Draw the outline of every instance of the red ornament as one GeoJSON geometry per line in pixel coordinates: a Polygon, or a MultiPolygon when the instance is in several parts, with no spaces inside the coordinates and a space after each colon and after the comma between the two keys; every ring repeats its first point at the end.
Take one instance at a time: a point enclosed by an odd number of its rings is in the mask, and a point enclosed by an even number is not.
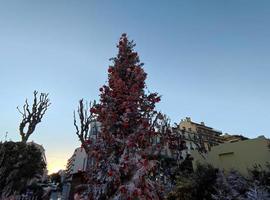
{"type": "Polygon", "coordinates": [[[155,102],[159,102],[160,101],[160,97],[157,97],[155,102]]]}
{"type": "Polygon", "coordinates": [[[141,193],[139,189],[136,188],[133,192],[133,195],[136,197],[138,197],[140,194],[141,193]]]}
{"type": "Polygon", "coordinates": [[[90,140],[85,140],[86,145],[87,144],[91,144],[93,142],[90,140]]]}
{"type": "Polygon", "coordinates": [[[129,158],[130,157],[126,155],[124,158],[124,159],[126,162],[129,158]]]}
{"type": "Polygon", "coordinates": [[[90,110],[91,113],[96,113],[96,109],[92,107],[90,110]]]}
{"type": "Polygon", "coordinates": [[[113,70],[111,66],[110,68],[109,66],[108,73],[112,73],[113,70]]]}
{"type": "Polygon", "coordinates": [[[148,160],[146,158],[143,162],[143,166],[146,167],[148,166],[148,160]]]}
{"type": "Polygon", "coordinates": [[[120,192],[122,193],[126,193],[126,187],[124,186],[120,186],[120,192]]]}
{"type": "Polygon", "coordinates": [[[134,143],[135,142],[129,141],[128,142],[127,146],[130,147],[132,147],[134,143]]]}
{"type": "Polygon", "coordinates": [[[143,126],[144,128],[148,128],[149,127],[149,123],[147,122],[143,122],[143,126]]]}
{"type": "Polygon", "coordinates": [[[129,123],[128,122],[124,122],[123,125],[124,128],[128,128],[129,127],[129,123]]]}
{"type": "Polygon", "coordinates": [[[113,176],[113,172],[111,170],[108,172],[108,176],[111,176],[109,177],[113,176]]]}

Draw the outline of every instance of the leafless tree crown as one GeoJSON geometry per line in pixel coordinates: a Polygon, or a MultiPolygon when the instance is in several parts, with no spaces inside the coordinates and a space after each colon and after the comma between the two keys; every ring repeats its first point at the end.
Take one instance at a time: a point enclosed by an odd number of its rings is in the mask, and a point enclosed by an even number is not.
{"type": "Polygon", "coordinates": [[[84,103],[84,100],[82,99],[80,100],[79,101],[79,105],[77,111],[79,118],[79,125],[77,125],[76,116],[76,112],[74,111],[73,115],[74,121],[74,125],[76,129],[76,134],[82,144],[82,145],[86,152],[90,151],[89,150],[88,145],[88,142],[87,144],[90,134],[90,128],[91,122],[95,122],[95,118],[93,114],[93,113],[90,112],[90,109],[95,105],[95,101],[92,105],[91,101],[89,104],[89,108],[87,103],[84,103]]]}
{"type": "Polygon", "coordinates": [[[22,110],[20,110],[18,106],[17,108],[23,119],[22,120],[19,126],[19,129],[21,137],[22,142],[27,142],[29,136],[33,133],[35,129],[37,124],[40,123],[44,115],[51,103],[50,102],[48,97],[49,93],[41,93],[38,97],[38,92],[34,90],[34,98],[33,103],[31,109],[27,99],[26,100],[22,110]]]}

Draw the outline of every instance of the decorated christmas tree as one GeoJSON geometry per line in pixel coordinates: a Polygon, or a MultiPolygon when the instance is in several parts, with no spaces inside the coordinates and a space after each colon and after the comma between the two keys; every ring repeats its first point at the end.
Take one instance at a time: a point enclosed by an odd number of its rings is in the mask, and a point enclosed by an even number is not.
{"type": "Polygon", "coordinates": [[[157,136],[156,124],[162,119],[162,115],[155,111],[155,104],[160,101],[160,96],[156,93],[146,93],[146,86],[145,82],[147,75],[144,71],[142,62],[141,64],[138,54],[133,49],[135,45],[133,41],[129,41],[125,33],[121,36],[118,46],[118,53],[116,57],[112,59],[113,65],[108,67],[108,84],[100,88],[100,102],[91,108],[91,112],[97,117],[97,121],[101,123],[101,130],[98,138],[93,141],[86,140],[89,147],[90,156],[93,160],[88,172],[89,186],[89,199],[160,199],[162,195],[162,190],[158,182],[154,178],[157,171],[157,163],[156,156],[158,147],[153,149],[153,142],[157,136]]]}

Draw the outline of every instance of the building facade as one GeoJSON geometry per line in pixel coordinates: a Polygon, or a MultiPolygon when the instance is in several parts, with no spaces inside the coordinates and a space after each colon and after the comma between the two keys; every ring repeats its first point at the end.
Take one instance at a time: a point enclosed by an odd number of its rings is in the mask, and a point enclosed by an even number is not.
{"type": "Polygon", "coordinates": [[[66,172],[68,177],[72,175],[79,172],[86,171],[87,165],[87,155],[84,149],[85,148],[79,147],[77,148],[76,148],[73,154],[69,160],[68,160],[66,172]]]}
{"type": "Polygon", "coordinates": [[[228,142],[230,143],[246,140],[250,139],[242,135],[231,135],[227,133],[223,134],[225,135],[222,135],[224,142],[228,142]]]}
{"type": "Polygon", "coordinates": [[[224,142],[224,140],[221,136],[222,132],[212,128],[213,127],[206,126],[204,122],[198,123],[192,121],[190,117],[186,117],[186,118],[181,120],[179,124],[172,128],[172,132],[180,139],[185,147],[185,148],[182,152],[182,157],[185,158],[192,153],[191,152],[191,151],[196,149],[200,151],[201,152],[205,152],[211,150],[211,147],[215,146],[224,142]]]}
{"type": "MultiPolygon", "coordinates": [[[[74,188],[78,185],[84,183],[84,175],[88,168],[92,162],[92,159],[88,156],[83,147],[79,147],[77,148],[76,148],[73,154],[69,159],[66,166],[66,175],[63,186],[63,199],[73,199],[74,188]]],[[[99,130],[100,132],[101,125],[98,121],[94,121],[90,123],[89,134],[89,138],[87,139],[94,141],[98,136],[99,130]]]]}
{"type": "Polygon", "coordinates": [[[220,144],[224,142],[224,140],[222,136],[221,138],[222,132],[220,131],[208,126],[206,126],[204,122],[198,123],[192,121],[190,117],[186,117],[186,118],[181,120],[179,124],[179,130],[185,133],[188,137],[188,138],[192,138],[191,144],[196,142],[200,147],[206,151],[209,151],[212,147],[220,144]]]}
{"type": "Polygon", "coordinates": [[[181,148],[183,148],[182,152],[181,150],[181,155],[182,159],[184,159],[188,156],[186,155],[190,155],[191,151],[195,149],[201,149],[201,145],[199,141],[199,138],[196,133],[190,132],[185,130],[181,130],[178,125],[177,127],[173,127],[172,130],[173,134],[177,135],[176,136],[176,138],[178,138],[182,145],[181,148]]]}
{"type": "Polygon", "coordinates": [[[210,151],[205,154],[200,153],[196,150],[192,151],[191,155],[193,158],[193,166],[195,169],[198,163],[208,163],[215,167],[225,171],[236,170],[245,176],[248,176],[248,169],[252,169],[255,165],[259,165],[263,168],[265,168],[267,162],[270,162],[270,147],[269,149],[270,140],[265,138],[263,135],[259,137],[254,139],[244,140],[236,142],[229,142],[221,144],[217,146],[212,147],[211,151],[210,151]]]}

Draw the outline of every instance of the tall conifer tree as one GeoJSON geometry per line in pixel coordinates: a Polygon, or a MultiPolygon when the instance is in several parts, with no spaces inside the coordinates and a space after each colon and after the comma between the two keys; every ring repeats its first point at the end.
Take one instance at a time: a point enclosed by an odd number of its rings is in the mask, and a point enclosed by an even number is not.
{"type": "Polygon", "coordinates": [[[150,156],[152,148],[152,139],[156,136],[155,124],[159,115],[155,110],[155,104],[160,101],[160,96],[156,93],[146,93],[146,86],[145,82],[147,75],[142,67],[143,63],[140,62],[138,54],[134,50],[135,44],[127,38],[125,33],[121,37],[117,46],[118,50],[117,56],[111,59],[114,65],[108,67],[108,84],[100,88],[100,103],[91,108],[91,113],[94,113],[101,124],[101,131],[98,138],[90,146],[91,151],[90,155],[93,159],[93,163],[89,170],[90,199],[160,199],[161,191],[160,186],[150,178],[150,174],[155,173],[156,167],[156,162],[155,157],[150,156]]]}

